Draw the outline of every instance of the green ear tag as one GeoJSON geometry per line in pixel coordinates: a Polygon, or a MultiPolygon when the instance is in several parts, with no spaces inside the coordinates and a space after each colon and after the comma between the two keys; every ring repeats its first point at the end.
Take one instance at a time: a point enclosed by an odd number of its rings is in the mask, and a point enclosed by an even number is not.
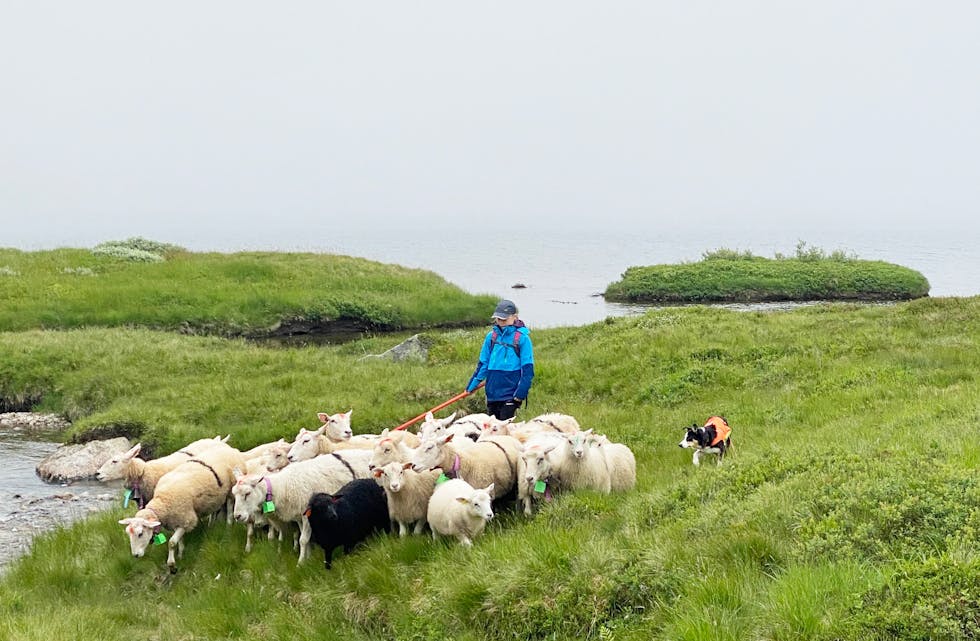
{"type": "Polygon", "coordinates": [[[127,508],[128,507],[130,500],[133,494],[133,489],[127,489],[124,494],[123,508],[127,508]]]}
{"type": "Polygon", "coordinates": [[[543,493],[546,491],[547,487],[546,483],[542,480],[538,480],[534,486],[534,492],[539,493],[543,493]]]}
{"type": "Polygon", "coordinates": [[[168,540],[164,533],[161,532],[156,534],[153,538],[153,543],[159,545],[164,543],[168,540]]]}
{"type": "Polygon", "coordinates": [[[275,505],[273,501],[264,501],[262,504],[262,513],[270,513],[275,511],[275,505]]]}
{"type": "Polygon", "coordinates": [[[446,476],[445,473],[441,473],[439,477],[437,479],[436,483],[439,484],[443,483],[449,480],[449,477],[446,476]]]}

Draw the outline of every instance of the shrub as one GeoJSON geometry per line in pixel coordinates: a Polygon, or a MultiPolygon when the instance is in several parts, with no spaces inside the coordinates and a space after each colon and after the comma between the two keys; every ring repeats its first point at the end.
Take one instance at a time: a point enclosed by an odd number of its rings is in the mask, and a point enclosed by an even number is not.
{"type": "Polygon", "coordinates": [[[99,244],[93,250],[94,254],[124,259],[135,262],[159,262],[164,261],[167,254],[185,251],[185,249],[179,246],[151,240],[140,237],[135,237],[124,240],[118,241],[107,241],[99,244]]]}

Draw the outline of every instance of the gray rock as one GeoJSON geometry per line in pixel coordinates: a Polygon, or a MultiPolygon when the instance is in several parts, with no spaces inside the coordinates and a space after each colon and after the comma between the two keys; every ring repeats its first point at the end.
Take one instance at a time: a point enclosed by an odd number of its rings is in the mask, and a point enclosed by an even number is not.
{"type": "Polygon", "coordinates": [[[86,479],[94,478],[99,467],[112,457],[125,452],[133,446],[126,437],[119,437],[107,440],[93,441],[80,445],[66,445],[59,448],[53,453],[42,460],[36,467],[36,472],[44,481],[52,483],[63,483],[86,479]]]}
{"type": "Polygon", "coordinates": [[[43,431],[62,430],[70,426],[70,422],[62,416],[55,414],[44,414],[29,412],[9,412],[0,414],[0,428],[5,428],[14,431],[43,431]]]}
{"type": "Polygon", "coordinates": [[[378,355],[368,355],[358,360],[377,359],[386,359],[395,362],[410,360],[425,362],[428,357],[428,350],[427,341],[417,334],[383,353],[378,355]]]}

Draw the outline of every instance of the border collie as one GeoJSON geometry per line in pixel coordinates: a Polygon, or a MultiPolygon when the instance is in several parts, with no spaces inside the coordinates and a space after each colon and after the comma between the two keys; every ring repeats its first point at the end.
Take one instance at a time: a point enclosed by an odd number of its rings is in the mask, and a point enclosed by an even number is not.
{"type": "Polygon", "coordinates": [[[679,447],[694,449],[693,462],[695,466],[700,465],[700,458],[702,454],[717,454],[717,465],[721,464],[727,450],[731,448],[731,429],[724,417],[718,416],[711,416],[703,427],[699,427],[695,424],[686,428],[686,434],[683,440],[679,443],[679,447]]]}

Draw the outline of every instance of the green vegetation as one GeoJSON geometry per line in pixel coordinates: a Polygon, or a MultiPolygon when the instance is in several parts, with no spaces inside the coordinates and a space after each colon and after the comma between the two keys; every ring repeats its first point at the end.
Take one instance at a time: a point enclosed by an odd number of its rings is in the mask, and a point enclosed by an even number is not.
{"type": "Polygon", "coordinates": [[[109,327],[140,326],[230,336],[287,333],[294,328],[328,330],[339,322],[357,327],[390,330],[410,328],[483,325],[495,299],[491,296],[472,296],[432,272],[337,255],[273,253],[189,253],[178,247],[141,239],[100,244],[95,250],[71,249],[30,252],[0,248],[0,332],[38,328],[57,329],[98,326],[109,327]]]}
{"type": "Polygon", "coordinates": [[[809,247],[801,240],[793,258],[778,254],[772,259],[755,256],[750,252],[723,248],[703,255],[703,261],[673,265],[659,265],[628,268],[620,280],[609,285],[604,293],[606,300],[626,302],[665,302],[670,303],[841,300],[884,301],[915,299],[929,295],[929,283],[923,275],[911,269],[881,261],[860,260],[841,251],[827,255],[819,248],[809,247]]]}
{"type": "MultiPolygon", "coordinates": [[[[168,575],[162,546],[134,560],[117,519],[133,511],[121,508],[66,530],[43,535],[0,581],[0,637],[22,640],[159,638],[164,639],[640,639],[689,640],[976,639],[979,631],[980,449],[974,430],[980,419],[980,304],[979,298],[922,299],[892,306],[823,305],[779,313],[742,313],[703,307],[665,309],[582,327],[535,331],[538,378],[524,416],[560,410],[634,448],[640,466],[638,489],[618,496],[583,492],[560,497],[532,517],[502,512],[471,550],[421,537],[380,537],[337,560],[328,574],[317,559],[297,569],[293,551],[261,539],[246,557],[243,527],[217,523],[190,534],[178,574],[168,575]],[[691,466],[691,452],[677,447],[683,427],[715,413],[725,414],[733,426],[734,453],[723,466],[691,466]]],[[[431,331],[432,357],[428,364],[357,360],[362,354],[382,352],[395,341],[378,338],[332,347],[274,350],[241,341],[125,329],[0,333],[0,397],[37,400],[39,409],[65,411],[75,419],[74,437],[114,430],[137,432],[163,453],[195,438],[227,432],[243,448],[315,425],[315,411],[353,411],[355,432],[395,425],[458,392],[468,378],[482,330],[431,331]]],[[[479,410],[480,398],[468,398],[464,410],[479,410]]]]}

